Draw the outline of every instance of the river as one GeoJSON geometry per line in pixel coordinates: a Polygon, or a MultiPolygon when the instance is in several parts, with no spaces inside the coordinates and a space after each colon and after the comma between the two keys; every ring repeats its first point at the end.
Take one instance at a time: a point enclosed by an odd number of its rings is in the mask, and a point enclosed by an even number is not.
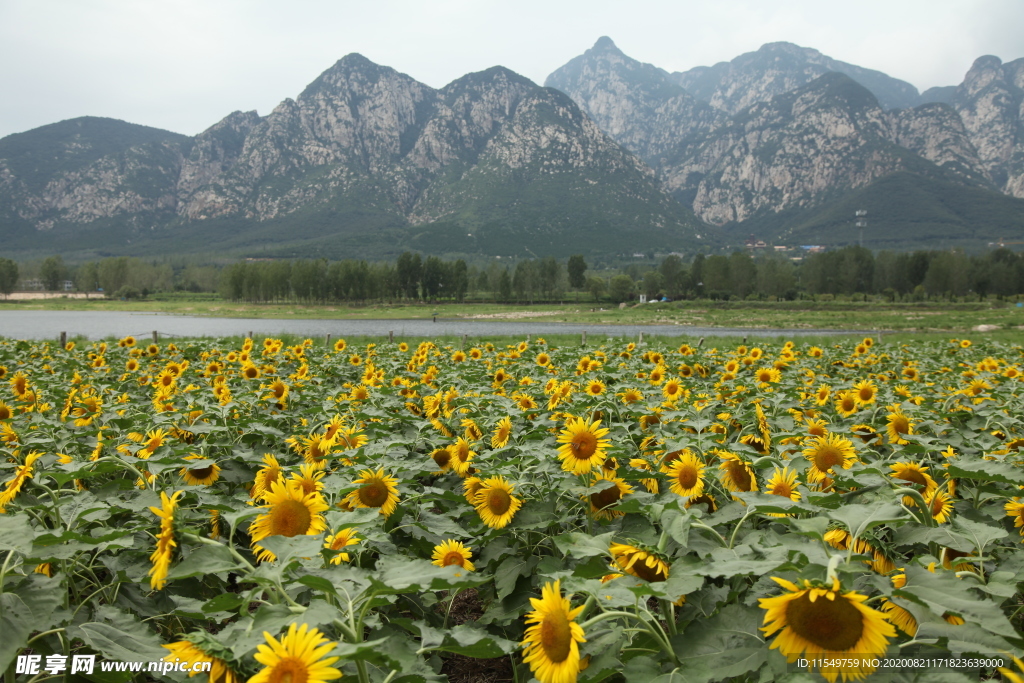
{"type": "Polygon", "coordinates": [[[157,313],[82,311],[0,311],[0,336],[17,339],[56,339],[64,331],[69,337],[82,336],[92,339],[118,338],[130,335],[147,339],[155,330],[161,338],[242,336],[250,332],[263,336],[287,334],[303,337],[322,337],[329,334],[334,338],[350,336],[386,337],[393,332],[396,337],[433,337],[466,335],[475,338],[482,337],[569,334],[582,334],[618,337],[636,337],[640,334],[673,337],[728,336],[787,337],[834,335],[864,335],[858,331],[721,328],[680,325],[623,325],[534,322],[503,322],[451,319],[428,320],[412,319],[363,319],[359,320],[315,319],[262,319],[183,316],[157,313]]]}

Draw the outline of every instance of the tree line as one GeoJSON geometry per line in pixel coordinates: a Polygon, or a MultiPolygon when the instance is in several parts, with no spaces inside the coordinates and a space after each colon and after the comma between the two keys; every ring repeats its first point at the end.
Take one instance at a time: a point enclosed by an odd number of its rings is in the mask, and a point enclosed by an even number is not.
{"type": "MultiPolygon", "coordinates": [[[[259,303],[275,302],[456,301],[531,302],[589,298],[596,303],[632,301],[641,293],[652,299],[793,299],[809,296],[882,296],[892,301],[930,298],[1003,297],[1024,294],[1024,256],[1004,248],[973,256],[959,251],[873,252],[857,245],[810,255],[797,262],[776,254],[754,255],[741,250],[729,254],[697,255],[688,261],[677,255],[629,264],[615,271],[592,272],[580,254],[563,261],[551,257],[519,260],[512,264],[492,260],[485,265],[468,265],[463,259],[449,260],[405,251],[395,262],[329,261],[323,259],[247,260],[221,267],[188,263],[160,263],[120,256],[68,266],[57,255],[20,271],[20,278],[35,277],[49,290],[60,290],[64,281],[71,280],[78,291],[99,292],[118,298],[133,298],[166,291],[217,292],[226,299],[259,303]]],[[[0,293],[13,292],[19,280],[19,263],[0,258],[0,293]]]]}

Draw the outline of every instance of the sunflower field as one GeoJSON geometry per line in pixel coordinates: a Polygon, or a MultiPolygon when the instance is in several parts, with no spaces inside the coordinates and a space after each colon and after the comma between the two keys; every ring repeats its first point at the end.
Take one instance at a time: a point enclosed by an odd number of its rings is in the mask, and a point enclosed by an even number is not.
{"type": "Polygon", "coordinates": [[[615,343],[555,348],[541,339],[463,349],[426,342],[364,345],[200,340],[146,346],[129,337],[116,342],[55,343],[0,340],[0,668],[6,682],[199,680],[264,683],[456,681],[641,682],[872,680],[917,681],[1024,680],[1024,552],[1024,349],[957,339],[908,345],[845,341],[823,348],[789,342],[722,348],[615,343]],[[117,662],[168,664],[159,672],[112,666],[117,662]]]}

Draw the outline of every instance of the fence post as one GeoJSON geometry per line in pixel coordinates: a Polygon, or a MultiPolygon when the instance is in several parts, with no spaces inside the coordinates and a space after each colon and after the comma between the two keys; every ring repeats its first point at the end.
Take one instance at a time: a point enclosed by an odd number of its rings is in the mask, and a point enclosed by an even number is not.
{"type": "Polygon", "coordinates": [[[329,351],[330,347],[330,343],[331,337],[330,333],[329,333],[325,335],[325,346],[329,351]]]}
{"type": "Polygon", "coordinates": [[[460,348],[464,350],[466,344],[467,336],[466,334],[463,334],[461,339],[461,343],[460,348]]]}
{"type": "Polygon", "coordinates": [[[747,337],[745,334],[742,341],[743,345],[747,345],[747,337]]]}
{"type": "Polygon", "coordinates": [[[586,344],[586,338],[587,332],[583,330],[581,337],[581,346],[585,346],[586,344]]]}
{"type": "Polygon", "coordinates": [[[154,343],[158,343],[158,331],[154,330],[153,332],[152,330],[152,339],[154,343]]]}
{"type": "Polygon", "coordinates": [[[642,345],[644,343],[643,340],[643,334],[642,330],[639,334],[638,343],[638,345],[642,345]]]}
{"type": "Polygon", "coordinates": [[[703,346],[705,339],[704,337],[701,337],[698,342],[697,347],[698,345],[698,348],[703,346]]]}
{"type": "Polygon", "coordinates": [[[389,331],[389,343],[393,343],[393,331],[389,331]]]}
{"type": "Polygon", "coordinates": [[[60,344],[63,349],[66,345],[67,335],[66,331],[62,331],[60,334],[60,344]]]}

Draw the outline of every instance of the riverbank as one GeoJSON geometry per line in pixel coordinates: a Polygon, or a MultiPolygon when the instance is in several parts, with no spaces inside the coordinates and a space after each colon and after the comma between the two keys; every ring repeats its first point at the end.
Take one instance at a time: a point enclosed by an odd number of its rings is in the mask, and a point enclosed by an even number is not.
{"type": "Polygon", "coordinates": [[[511,305],[482,303],[402,304],[370,304],[366,306],[278,304],[247,304],[208,298],[131,301],[57,298],[44,300],[0,301],[0,310],[148,312],[203,317],[268,319],[369,320],[455,320],[552,322],[603,325],[689,325],[718,328],[868,330],[887,332],[971,332],[981,325],[1007,331],[1024,329],[1024,308],[1010,302],[994,301],[963,303],[931,302],[899,303],[868,301],[719,302],[711,301],[688,301],[635,305],[621,309],[609,305],[599,306],[584,302],[559,304],[511,305]]]}

